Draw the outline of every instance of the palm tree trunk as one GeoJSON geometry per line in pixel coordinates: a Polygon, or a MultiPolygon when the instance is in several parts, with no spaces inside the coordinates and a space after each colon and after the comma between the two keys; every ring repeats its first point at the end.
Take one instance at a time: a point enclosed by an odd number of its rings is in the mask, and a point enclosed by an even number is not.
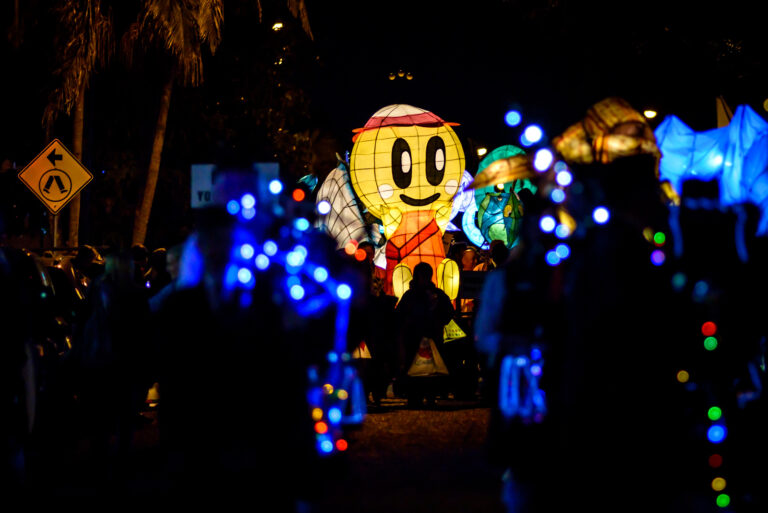
{"type": "MultiPolygon", "coordinates": [[[[59,228],[59,215],[55,214],[52,214],[48,216],[49,222],[49,228],[51,236],[51,247],[61,247],[61,234],[59,228]]],[[[49,117],[45,122],[44,131],[45,129],[44,140],[46,143],[51,140],[53,128],[53,122],[49,117]]]]}
{"type": "MultiPolygon", "coordinates": [[[[85,87],[83,86],[80,90],[75,108],[73,120],[73,151],[76,157],[82,161],[84,114],[85,87]]],[[[79,192],[71,201],[69,205],[69,232],[68,243],[69,247],[77,247],[79,243],[79,225],[81,200],[79,192]]]]}
{"type": "Polygon", "coordinates": [[[144,192],[139,210],[137,210],[132,239],[132,245],[139,244],[144,244],[153,201],[158,178],[169,110],[172,90],[176,75],[175,67],[170,72],[167,80],[164,86],[160,104],[160,110],[158,116],[152,150],[144,192]]]}

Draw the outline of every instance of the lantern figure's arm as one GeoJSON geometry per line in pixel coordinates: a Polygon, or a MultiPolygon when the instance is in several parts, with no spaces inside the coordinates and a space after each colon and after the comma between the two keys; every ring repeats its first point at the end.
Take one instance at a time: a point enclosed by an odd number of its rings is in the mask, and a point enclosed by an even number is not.
{"type": "Polygon", "coordinates": [[[381,213],[381,220],[384,226],[386,239],[390,239],[399,226],[402,219],[402,214],[399,209],[385,206],[380,206],[379,209],[381,213]]]}

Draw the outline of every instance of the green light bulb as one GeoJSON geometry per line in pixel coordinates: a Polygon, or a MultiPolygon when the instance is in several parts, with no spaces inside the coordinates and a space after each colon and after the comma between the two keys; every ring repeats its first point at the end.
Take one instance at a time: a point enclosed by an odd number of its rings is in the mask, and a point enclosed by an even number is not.
{"type": "Polygon", "coordinates": [[[717,339],[715,337],[712,336],[708,337],[704,340],[704,345],[705,349],[709,351],[713,351],[717,347],[718,343],[717,339]]]}
{"type": "Polygon", "coordinates": [[[662,245],[666,242],[666,237],[664,233],[662,232],[656,232],[653,237],[654,241],[657,245],[662,245]]]}
{"type": "Polygon", "coordinates": [[[727,507],[730,503],[730,497],[726,494],[719,494],[716,499],[716,502],[719,507],[723,508],[727,507]]]}
{"type": "Polygon", "coordinates": [[[708,417],[711,421],[715,421],[719,420],[722,416],[722,409],[716,406],[714,406],[708,409],[708,417]]]}

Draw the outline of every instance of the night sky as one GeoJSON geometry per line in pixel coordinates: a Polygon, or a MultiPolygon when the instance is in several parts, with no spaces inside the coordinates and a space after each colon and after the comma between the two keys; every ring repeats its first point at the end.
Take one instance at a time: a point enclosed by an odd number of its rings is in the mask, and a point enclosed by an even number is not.
{"type": "MultiPolygon", "coordinates": [[[[399,102],[430,110],[447,121],[459,123],[456,132],[464,146],[469,171],[477,169],[476,148],[515,144],[524,125],[533,121],[543,127],[549,140],[580,119],[591,105],[608,96],[622,96],[638,110],[652,108],[660,112],[652,127],[673,113],[697,131],[716,128],[715,99],[721,94],[732,108],[747,103],[764,118],[763,102],[768,98],[768,43],[756,1],[730,0],[725,10],[703,10],[703,2],[650,0],[641,3],[552,0],[447,2],[410,0],[367,2],[306,0],[313,40],[306,37],[282,0],[263,2],[263,18],[260,23],[255,2],[227,0],[221,44],[215,56],[205,55],[205,83],[197,88],[179,86],[174,89],[155,209],[168,231],[153,235],[159,243],[188,223],[189,167],[192,163],[278,161],[288,181],[312,172],[321,178],[335,166],[335,155],[352,149],[352,135],[381,107],[399,102]],[[275,129],[282,124],[285,135],[316,134],[315,142],[294,144],[290,138],[275,139],[275,129]],[[511,107],[523,113],[523,126],[508,128],[502,119],[511,107]],[[400,70],[413,73],[413,80],[387,78],[400,70]],[[286,24],[280,33],[270,30],[278,19],[286,24]],[[273,65],[280,54],[286,57],[286,65],[273,65]]],[[[120,213],[112,216],[116,224],[128,226],[143,186],[166,61],[151,53],[129,69],[117,55],[93,77],[86,98],[84,163],[100,176],[83,196],[94,212],[84,216],[84,232],[89,233],[88,219],[100,212],[104,198],[112,197],[120,213]]],[[[4,73],[0,138],[0,161],[8,159],[21,168],[48,143],[40,119],[55,78],[54,35],[60,30],[45,1],[21,2],[24,42],[15,48],[8,37],[0,45],[4,73]]],[[[111,2],[119,34],[135,19],[138,2],[111,2]]],[[[70,145],[72,121],[62,114],[51,135],[70,145]]],[[[12,26],[15,3],[9,2],[0,9],[4,29],[12,26]]],[[[34,198],[24,192],[23,197],[38,211],[34,198]]]]}
{"type": "Polygon", "coordinates": [[[522,1],[424,2],[395,0],[381,3],[317,2],[308,3],[316,45],[328,69],[314,99],[326,109],[337,131],[361,126],[381,106],[402,102],[428,109],[447,120],[461,123],[458,133],[491,147],[515,141],[518,130],[505,127],[502,115],[513,106],[524,112],[524,121],[537,121],[553,136],[578,119],[591,104],[611,94],[624,97],[640,110],[650,106],[659,111],[658,123],[667,114],[677,114],[696,130],[715,128],[715,97],[721,93],[732,108],[741,103],[750,103],[761,115],[763,99],[768,98],[765,72],[760,63],[766,43],[752,2],[727,2],[731,10],[701,11],[704,4],[692,2],[663,2],[655,0],[639,3],[617,2],[522,1]],[[389,81],[387,75],[400,69],[413,72],[414,79],[389,81]]]}

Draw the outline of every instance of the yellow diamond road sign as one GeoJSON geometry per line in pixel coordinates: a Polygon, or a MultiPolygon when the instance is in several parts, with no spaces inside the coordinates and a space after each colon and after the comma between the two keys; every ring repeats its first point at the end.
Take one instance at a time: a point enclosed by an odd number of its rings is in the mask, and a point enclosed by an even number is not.
{"type": "Polygon", "coordinates": [[[42,152],[19,173],[18,177],[43,203],[52,214],[58,214],[94,177],[81,163],[58,139],[54,139],[42,152]]]}

